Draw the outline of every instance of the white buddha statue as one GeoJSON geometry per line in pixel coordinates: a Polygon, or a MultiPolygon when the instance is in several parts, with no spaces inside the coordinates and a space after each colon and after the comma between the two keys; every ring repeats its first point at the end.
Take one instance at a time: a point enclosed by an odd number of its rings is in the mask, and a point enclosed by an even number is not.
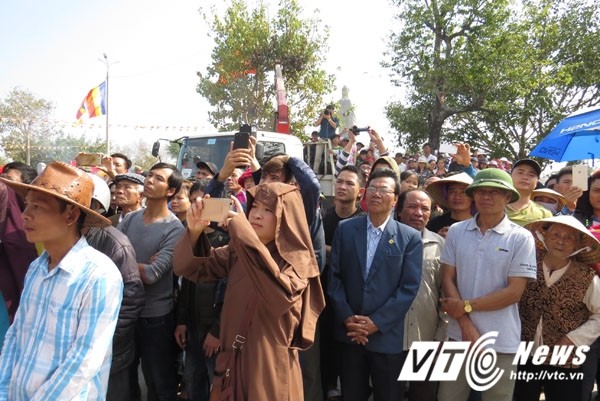
{"type": "Polygon", "coordinates": [[[351,101],[348,97],[349,90],[347,86],[342,87],[342,97],[339,101],[339,114],[340,122],[339,133],[341,134],[348,131],[352,126],[356,125],[356,118],[353,105],[351,101]]]}

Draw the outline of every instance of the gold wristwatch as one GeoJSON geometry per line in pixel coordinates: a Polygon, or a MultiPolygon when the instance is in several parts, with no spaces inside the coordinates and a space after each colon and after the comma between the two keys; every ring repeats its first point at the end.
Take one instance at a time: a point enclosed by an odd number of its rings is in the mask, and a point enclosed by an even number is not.
{"type": "Polygon", "coordinates": [[[467,313],[471,313],[472,311],[473,310],[469,300],[464,300],[464,311],[467,313]]]}

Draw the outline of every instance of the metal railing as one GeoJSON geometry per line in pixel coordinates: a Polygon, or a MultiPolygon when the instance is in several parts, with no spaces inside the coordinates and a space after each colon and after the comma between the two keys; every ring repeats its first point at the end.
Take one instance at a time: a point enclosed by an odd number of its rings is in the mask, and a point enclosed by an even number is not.
{"type": "Polygon", "coordinates": [[[304,161],[312,168],[316,175],[335,175],[335,160],[332,151],[331,141],[328,139],[322,139],[317,142],[310,142],[304,143],[304,161]]]}

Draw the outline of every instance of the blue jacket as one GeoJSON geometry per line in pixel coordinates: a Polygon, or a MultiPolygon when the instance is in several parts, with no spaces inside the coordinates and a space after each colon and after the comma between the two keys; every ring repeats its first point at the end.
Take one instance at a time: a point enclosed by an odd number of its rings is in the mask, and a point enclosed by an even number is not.
{"type": "Polygon", "coordinates": [[[366,348],[370,351],[387,354],[397,354],[403,351],[404,318],[418,291],[421,279],[422,259],[422,243],[419,232],[390,218],[381,237],[367,277],[363,276],[367,258],[367,216],[360,216],[340,222],[334,236],[330,264],[328,293],[334,313],[334,336],[338,341],[350,343],[344,323],[345,319],[352,315],[361,315],[368,316],[380,330],[370,336],[366,348]]]}

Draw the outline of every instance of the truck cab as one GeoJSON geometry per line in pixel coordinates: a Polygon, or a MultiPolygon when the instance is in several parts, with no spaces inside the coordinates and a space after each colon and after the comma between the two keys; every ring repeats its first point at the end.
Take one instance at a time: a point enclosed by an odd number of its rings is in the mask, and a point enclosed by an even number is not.
{"type": "MultiPolygon", "coordinates": [[[[193,180],[197,169],[196,164],[200,161],[209,161],[214,163],[220,168],[223,164],[226,156],[234,139],[235,131],[228,131],[196,135],[183,137],[172,142],[178,143],[180,147],[176,163],[177,168],[181,171],[182,175],[187,179],[193,180]]],[[[261,165],[272,156],[276,154],[285,154],[303,159],[303,146],[301,142],[297,137],[292,135],[266,131],[257,131],[256,135],[257,141],[256,156],[261,165]]],[[[153,147],[153,155],[158,156],[159,142],[156,142],[153,147]]]]}

